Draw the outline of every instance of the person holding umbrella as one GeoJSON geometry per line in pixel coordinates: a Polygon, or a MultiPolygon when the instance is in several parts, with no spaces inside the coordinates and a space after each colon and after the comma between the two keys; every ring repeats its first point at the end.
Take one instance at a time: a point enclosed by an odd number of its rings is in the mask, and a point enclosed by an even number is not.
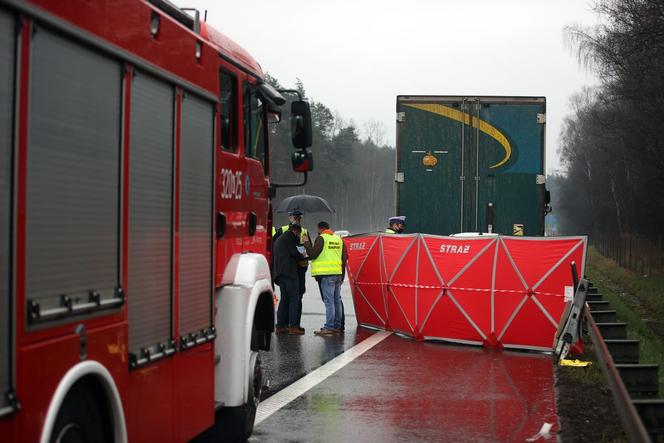
{"type": "MultiPolygon", "coordinates": [[[[302,217],[305,212],[311,213],[314,212],[325,212],[334,213],[335,211],[329,203],[323,198],[318,196],[305,194],[301,194],[285,198],[276,206],[275,213],[288,213],[290,223],[302,225],[302,217]]],[[[299,263],[298,273],[300,288],[299,312],[301,316],[302,306],[301,299],[306,290],[306,272],[308,268],[308,261],[304,261],[299,263]]],[[[288,229],[288,225],[275,230],[273,227],[273,246],[280,234],[288,229]]],[[[309,236],[307,230],[303,228],[300,240],[300,247],[304,242],[304,238],[309,236]]]]}
{"type": "MultiPolygon", "coordinates": [[[[284,232],[288,231],[290,225],[297,225],[302,226],[302,220],[303,212],[298,209],[294,209],[288,213],[289,224],[278,229],[273,232],[273,246],[277,240],[284,232]]],[[[302,298],[306,290],[306,273],[309,263],[306,258],[298,263],[298,278],[300,295],[298,305],[299,306],[298,310],[300,317],[302,310],[302,298]]],[[[308,232],[306,228],[302,227],[298,246],[302,246],[306,237],[308,237],[308,232]]],[[[305,248],[301,248],[302,253],[305,248]]]]}
{"type": "Polygon", "coordinates": [[[291,224],[285,232],[280,235],[273,245],[273,254],[274,258],[273,271],[274,282],[281,288],[281,298],[277,312],[277,324],[275,330],[276,334],[302,335],[306,331],[300,326],[301,304],[301,297],[299,289],[298,272],[298,262],[306,259],[298,250],[302,227],[296,224],[291,224]]]}
{"type": "MultiPolygon", "coordinates": [[[[290,224],[296,224],[302,226],[302,216],[304,215],[302,211],[298,209],[288,212],[288,216],[289,224],[281,227],[273,231],[273,240],[275,241],[283,232],[287,231],[290,224]]],[[[303,227],[301,235],[302,240],[308,233],[307,229],[303,227]]],[[[303,243],[303,240],[300,241],[303,243]]]]}

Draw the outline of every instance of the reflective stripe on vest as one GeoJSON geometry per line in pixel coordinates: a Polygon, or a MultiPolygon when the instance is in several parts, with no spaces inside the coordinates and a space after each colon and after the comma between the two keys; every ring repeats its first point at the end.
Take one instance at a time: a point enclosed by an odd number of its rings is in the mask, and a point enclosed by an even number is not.
{"type": "MultiPolygon", "coordinates": [[[[305,236],[308,232],[306,228],[302,227],[300,238],[300,244],[303,244],[305,236]]],[[[284,233],[289,230],[289,225],[286,225],[281,227],[281,232],[284,233]]]]}
{"type": "Polygon", "coordinates": [[[343,241],[339,235],[320,234],[324,241],[323,249],[318,257],[312,261],[312,276],[323,275],[342,275],[342,255],[343,241]]]}
{"type": "Polygon", "coordinates": [[[389,228],[387,229],[386,229],[385,233],[392,234],[396,234],[397,232],[390,228],[389,228]]]}

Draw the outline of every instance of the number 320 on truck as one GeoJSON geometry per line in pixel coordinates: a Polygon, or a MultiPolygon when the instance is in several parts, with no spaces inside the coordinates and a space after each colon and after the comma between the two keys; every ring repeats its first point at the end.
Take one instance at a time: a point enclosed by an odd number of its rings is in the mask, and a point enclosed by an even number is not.
{"type": "MultiPolygon", "coordinates": [[[[268,117],[280,115],[279,107],[288,101],[266,82],[260,65],[237,44],[166,0],[125,0],[111,3],[99,0],[0,0],[0,309],[0,434],[2,441],[186,441],[204,433],[223,432],[240,440],[250,436],[263,383],[259,350],[268,350],[274,326],[273,294],[268,263],[271,225],[270,198],[275,190],[269,179],[268,117]]],[[[294,99],[291,112],[294,145],[293,166],[299,173],[311,170],[311,127],[308,103],[294,99]]]]}

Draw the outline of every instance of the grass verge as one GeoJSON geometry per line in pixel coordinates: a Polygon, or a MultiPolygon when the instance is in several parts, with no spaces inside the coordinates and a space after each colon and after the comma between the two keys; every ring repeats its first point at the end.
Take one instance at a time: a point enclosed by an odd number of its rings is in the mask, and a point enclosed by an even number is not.
{"type": "Polygon", "coordinates": [[[613,401],[612,394],[599,365],[590,339],[586,337],[584,354],[573,357],[592,362],[590,367],[563,367],[556,365],[555,369],[557,396],[557,409],[561,427],[561,431],[559,441],[566,443],[596,442],[619,443],[628,441],[623,429],[613,401]]]}
{"type": "Polygon", "coordinates": [[[609,301],[611,309],[615,309],[619,320],[627,323],[628,338],[640,340],[640,363],[660,364],[659,379],[659,386],[660,394],[664,393],[664,276],[641,276],[633,272],[620,267],[613,261],[604,257],[591,247],[588,252],[587,268],[586,273],[605,300],[609,301]]]}

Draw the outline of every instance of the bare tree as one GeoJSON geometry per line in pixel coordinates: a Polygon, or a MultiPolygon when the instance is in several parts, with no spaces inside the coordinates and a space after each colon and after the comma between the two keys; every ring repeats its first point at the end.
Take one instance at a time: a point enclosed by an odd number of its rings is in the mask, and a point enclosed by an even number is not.
{"type": "Polygon", "coordinates": [[[571,114],[566,118],[560,138],[561,144],[560,155],[566,167],[566,181],[561,190],[565,197],[561,202],[570,229],[617,235],[627,232],[653,237],[659,233],[664,207],[664,128],[661,121],[664,110],[664,0],[597,0],[594,9],[603,16],[603,24],[594,28],[569,27],[565,30],[568,41],[575,48],[580,62],[596,72],[601,80],[601,86],[593,91],[585,90],[571,99],[571,114]]]}
{"type": "Polygon", "coordinates": [[[365,121],[362,128],[363,130],[364,141],[367,143],[372,143],[378,146],[382,146],[385,144],[386,136],[386,129],[384,123],[374,118],[365,121]]]}

